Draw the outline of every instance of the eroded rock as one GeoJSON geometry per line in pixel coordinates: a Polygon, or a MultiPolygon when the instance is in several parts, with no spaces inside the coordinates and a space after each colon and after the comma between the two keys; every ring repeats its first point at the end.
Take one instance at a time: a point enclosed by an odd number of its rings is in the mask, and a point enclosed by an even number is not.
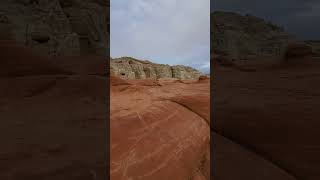
{"type": "Polygon", "coordinates": [[[86,0],[88,1],[72,0],[64,1],[54,0],[50,1],[46,0],[5,0],[0,2],[0,25],[5,24],[12,23],[12,32],[15,38],[18,42],[34,49],[43,54],[51,56],[66,56],[89,55],[99,55],[106,56],[109,38],[108,19],[108,8],[109,4],[98,1],[86,0]]]}
{"type": "Polygon", "coordinates": [[[175,66],[171,66],[162,64],[156,64],[149,61],[144,61],[136,59],[129,57],[123,57],[121,58],[112,59],[110,63],[110,72],[114,75],[120,77],[124,79],[155,79],[166,78],[189,79],[198,79],[201,74],[199,71],[190,67],[179,65],[175,66]]]}
{"type": "Polygon", "coordinates": [[[294,37],[287,33],[282,28],[275,25],[260,18],[249,15],[244,16],[236,13],[217,11],[211,14],[212,23],[211,26],[212,31],[211,40],[213,48],[212,53],[220,55],[227,56],[231,59],[239,60],[243,59],[256,60],[260,57],[282,57],[284,56],[289,42],[294,41],[294,37]]]}
{"type": "Polygon", "coordinates": [[[200,83],[196,82],[188,84],[172,81],[159,86],[150,80],[125,80],[111,76],[110,115],[110,127],[111,131],[110,148],[111,153],[110,168],[110,173],[111,179],[124,179],[161,180],[166,179],[187,180],[185,179],[195,180],[200,178],[204,180],[210,179],[209,175],[210,169],[210,157],[209,153],[210,131],[209,121],[210,117],[209,111],[210,107],[209,88],[210,86],[209,81],[206,83],[200,83]]]}

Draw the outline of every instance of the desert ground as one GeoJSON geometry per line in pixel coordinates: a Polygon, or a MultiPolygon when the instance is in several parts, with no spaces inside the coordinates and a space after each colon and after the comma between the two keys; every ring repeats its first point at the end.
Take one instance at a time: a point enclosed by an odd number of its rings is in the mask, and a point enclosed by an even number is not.
{"type": "Polygon", "coordinates": [[[224,180],[238,179],[263,180],[315,180],[320,178],[320,142],[318,138],[320,134],[320,125],[319,121],[320,113],[320,83],[320,59],[309,56],[304,57],[292,57],[286,61],[278,62],[278,66],[268,66],[268,64],[253,66],[248,69],[238,68],[213,64],[213,87],[212,91],[213,109],[212,119],[213,127],[213,136],[211,153],[214,167],[213,172],[215,179],[224,180]]]}
{"type": "Polygon", "coordinates": [[[204,78],[199,80],[179,80],[170,78],[155,80],[146,79],[142,80],[125,80],[115,77],[111,77],[110,111],[111,115],[110,120],[111,139],[110,142],[111,154],[110,169],[111,179],[116,180],[142,179],[149,180],[162,180],[166,179],[185,180],[189,179],[200,180],[206,180],[210,179],[210,154],[209,150],[210,144],[210,79],[204,78]]]}

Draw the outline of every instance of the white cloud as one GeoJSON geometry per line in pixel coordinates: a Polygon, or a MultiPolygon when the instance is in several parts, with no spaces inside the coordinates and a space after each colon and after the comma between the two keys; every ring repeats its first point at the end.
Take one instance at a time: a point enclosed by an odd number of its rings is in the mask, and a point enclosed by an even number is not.
{"type": "Polygon", "coordinates": [[[159,63],[172,64],[184,64],[188,65],[192,62],[200,62],[196,64],[204,64],[209,62],[210,50],[210,0],[121,0],[111,0],[111,57],[130,56],[142,59],[149,59],[159,63]]]}

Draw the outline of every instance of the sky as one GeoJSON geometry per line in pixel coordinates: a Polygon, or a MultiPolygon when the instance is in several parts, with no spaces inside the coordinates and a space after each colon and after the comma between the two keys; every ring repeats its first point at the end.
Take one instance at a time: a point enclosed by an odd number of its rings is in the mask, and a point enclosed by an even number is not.
{"type": "Polygon", "coordinates": [[[209,72],[210,66],[210,0],[111,0],[110,9],[110,32],[110,52],[112,58],[127,56],[133,57],[138,59],[149,60],[156,63],[175,65],[184,65],[191,66],[206,73],[209,72]]]}
{"type": "Polygon", "coordinates": [[[320,40],[320,0],[211,0],[211,11],[217,10],[237,12],[243,14],[250,14],[269,20],[278,25],[283,26],[285,30],[296,37],[301,40],[320,40]]]}

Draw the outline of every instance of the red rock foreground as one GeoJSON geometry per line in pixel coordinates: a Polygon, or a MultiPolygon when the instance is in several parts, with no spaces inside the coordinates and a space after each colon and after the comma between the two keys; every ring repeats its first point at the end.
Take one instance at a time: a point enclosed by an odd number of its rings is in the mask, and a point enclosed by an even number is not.
{"type": "Polygon", "coordinates": [[[26,48],[12,42],[0,42],[0,53],[1,57],[0,64],[0,139],[1,143],[0,154],[0,180],[22,180],[31,179],[54,180],[58,179],[79,180],[104,180],[107,172],[105,146],[106,146],[105,127],[107,116],[107,104],[106,100],[107,84],[107,76],[103,75],[106,60],[102,58],[76,58],[50,59],[36,55],[26,48]]]}
{"type": "Polygon", "coordinates": [[[210,142],[209,111],[210,111],[209,80],[204,78],[199,81],[185,81],[170,79],[161,79],[157,81],[149,80],[136,80],[126,81],[115,77],[111,77],[111,117],[110,121],[111,137],[111,157],[110,172],[112,180],[132,180],[136,179],[149,180],[186,180],[190,179],[199,180],[209,180],[210,173],[209,140],[210,142]]]}
{"type": "Polygon", "coordinates": [[[214,178],[221,180],[239,179],[262,180],[316,180],[320,179],[320,123],[319,119],[320,115],[320,59],[309,57],[294,57],[271,68],[259,66],[252,71],[248,71],[241,69],[219,64],[214,65],[213,92],[213,129],[215,132],[213,139],[214,147],[210,155],[214,156],[214,178]]]}

